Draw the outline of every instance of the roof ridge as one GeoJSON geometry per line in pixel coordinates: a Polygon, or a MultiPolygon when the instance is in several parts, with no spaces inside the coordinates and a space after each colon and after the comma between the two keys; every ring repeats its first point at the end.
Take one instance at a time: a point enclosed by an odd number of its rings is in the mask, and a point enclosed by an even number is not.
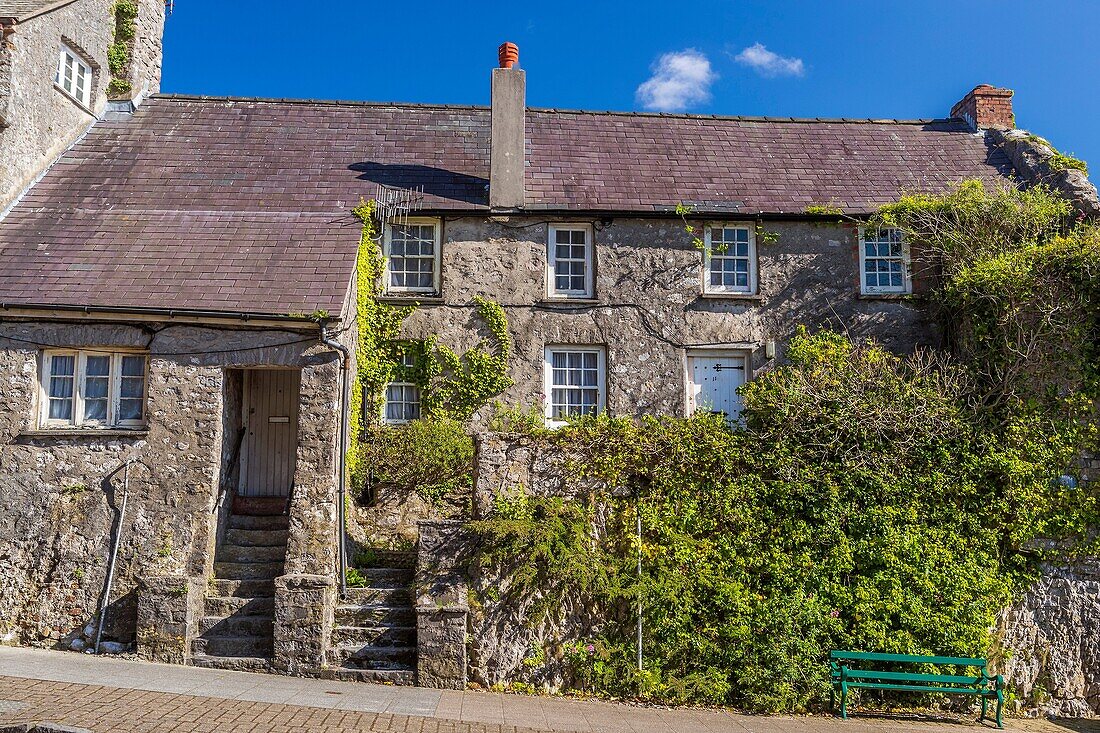
{"type": "MultiPolygon", "coordinates": [[[[528,106],[527,112],[554,114],[665,118],[780,123],[818,123],[924,125],[938,123],[966,123],[958,118],[878,118],[759,116],[651,112],[612,110],[592,110],[539,107],[528,106]]],[[[329,106],[400,108],[465,110],[470,111],[488,111],[491,107],[484,105],[427,103],[386,101],[334,100],[303,98],[285,98],[197,95],[170,93],[157,93],[150,98],[188,101],[235,102],[329,106]]]]}

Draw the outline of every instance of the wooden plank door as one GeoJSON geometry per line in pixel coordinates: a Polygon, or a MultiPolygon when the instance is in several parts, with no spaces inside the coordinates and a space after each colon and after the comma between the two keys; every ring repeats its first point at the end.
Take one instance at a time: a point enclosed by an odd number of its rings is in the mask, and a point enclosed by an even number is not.
{"type": "Polygon", "coordinates": [[[699,354],[689,356],[691,401],[692,412],[700,410],[722,414],[730,418],[736,418],[741,412],[741,399],[736,390],[745,380],[745,357],[734,354],[699,354]]]}
{"type": "Polygon", "coordinates": [[[294,478],[297,444],[300,371],[292,369],[249,369],[244,372],[244,408],[245,434],[242,449],[238,495],[248,497],[288,497],[294,478]]]}

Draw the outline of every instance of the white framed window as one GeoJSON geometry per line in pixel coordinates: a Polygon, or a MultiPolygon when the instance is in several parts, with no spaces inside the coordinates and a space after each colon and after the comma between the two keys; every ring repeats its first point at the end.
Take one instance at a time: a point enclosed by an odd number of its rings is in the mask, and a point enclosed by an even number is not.
{"type": "Polygon", "coordinates": [[[911,292],[909,253],[901,230],[891,228],[867,229],[860,227],[859,232],[859,251],[861,294],[906,294],[911,292]]]}
{"type": "Polygon", "coordinates": [[[144,426],[148,355],[139,353],[86,350],[50,350],[43,352],[41,375],[41,405],[39,422],[42,427],[108,427],[135,428],[144,426]]]}
{"type": "Polygon", "coordinates": [[[599,413],[605,408],[605,363],[604,348],[596,346],[563,346],[546,347],[544,372],[546,413],[547,422],[552,425],[561,425],[570,417],[588,414],[594,415],[599,413]]]}
{"type": "Polygon", "coordinates": [[[742,402],[737,390],[747,380],[750,354],[746,349],[689,349],[686,354],[687,398],[687,410],[688,416],[700,411],[720,414],[731,420],[736,419],[741,413],[742,402]]]}
{"type": "Polygon", "coordinates": [[[384,245],[385,270],[384,275],[384,290],[388,293],[438,293],[440,285],[441,226],[438,219],[410,218],[406,222],[398,224],[387,224],[385,228],[384,245]]]}
{"type": "Polygon", "coordinates": [[[549,228],[547,263],[547,292],[549,297],[568,298],[591,298],[594,292],[593,283],[593,227],[585,224],[551,224],[549,228]]]}
{"type": "Polygon", "coordinates": [[[58,68],[55,77],[55,84],[67,94],[85,107],[90,107],[93,78],[93,72],[89,65],[84,62],[77,53],[67,46],[62,45],[59,54],[58,68]]]}
{"type": "MultiPolygon", "coordinates": [[[[385,424],[404,424],[412,420],[419,419],[421,415],[419,386],[414,383],[406,381],[394,381],[386,385],[382,419],[385,424]]],[[[415,359],[410,355],[402,355],[402,365],[406,370],[415,367],[415,359]]]]}
{"type": "Polygon", "coordinates": [[[756,294],[757,285],[757,260],[754,228],[750,225],[728,224],[714,224],[704,227],[704,293],[756,294]]]}

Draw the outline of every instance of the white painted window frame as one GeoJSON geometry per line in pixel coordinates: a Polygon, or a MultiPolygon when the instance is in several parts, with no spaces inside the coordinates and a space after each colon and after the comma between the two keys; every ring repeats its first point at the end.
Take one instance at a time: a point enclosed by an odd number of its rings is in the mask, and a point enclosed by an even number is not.
{"type": "Polygon", "coordinates": [[[399,404],[403,405],[417,404],[418,414],[422,408],[420,386],[414,383],[405,381],[395,381],[386,383],[382,405],[382,410],[381,419],[384,424],[391,425],[399,425],[406,424],[417,418],[407,419],[397,419],[389,418],[388,413],[388,406],[392,404],[399,404]],[[410,401],[404,400],[397,403],[389,399],[389,391],[391,387],[412,388],[416,390],[416,399],[415,403],[410,401]]]}
{"type": "Polygon", "coordinates": [[[744,372],[744,378],[743,383],[750,381],[752,373],[752,361],[753,351],[752,347],[745,345],[730,345],[725,346],[687,347],[684,352],[684,363],[685,414],[689,417],[695,413],[698,407],[695,403],[693,391],[693,358],[698,357],[732,357],[741,359],[744,372]]]}
{"type": "Polygon", "coordinates": [[[59,51],[57,68],[54,80],[55,86],[71,98],[87,109],[91,107],[91,98],[95,75],[91,66],[84,60],[82,56],[66,44],[63,43],[59,51]],[[83,69],[85,83],[82,95],[78,94],[77,83],[78,72],[83,69]],[[65,75],[69,58],[73,63],[71,86],[67,85],[65,75]]]}
{"type": "Polygon", "coordinates": [[[434,249],[433,284],[429,287],[392,286],[391,281],[391,265],[392,224],[387,223],[384,228],[383,256],[384,260],[383,277],[383,293],[388,294],[417,294],[436,295],[440,293],[441,275],[441,260],[442,220],[438,218],[424,217],[411,217],[401,221],[400,225],[432,226],[434,234],[434,249]]]}
{"type": "Polygon", "coordinates": [[[712,222],[705,225],[704,230],[704,247],[702,269],[702,290],[704,294],[729,295],[756,295],[758,286],[758,262],[755,227],[752,223],[736,222],[712,222]],[[743,259],[738,257],[732,257],[722,252],[714,252],[713,247],[713,229],[740,229],[748,231],[748,285],[744,287],[723,285],[719,286],[710,285],[710,273],[712,261],[716,258],[725,259],[743,259]]]}
{"type": "Polygon", "coordinates": [[[553,415],[553,365],[552,361],[554,353],[595,353],[597,357],[597,385],[596,414],[602,414],[606,409],[606,394],[607,368],[606,351],[604,347],[599,345],[579,344],[556,344],[546,346],[544,352],[544,415],[547,426],[554,428],[564,426],[567,421],[555,419],[553,415]]]}
{"type": "MultiPolygon", "coordinates": [[[[591,224],[583,223],[562,223],[548,224],[547,262],[546,277],[547,297],[553,299],[590,299],[594,297],[594,263],[595,259],[594,228],[591,224]],[[556,236],[558,231],[581,231],[585,232],[584,290],[559,290],[556,286],[556,269],[558,261],[556,250],[556,236]]],[[[576,261],[570,257],[569,261],[576,261]]]]}
{"type": "MultiPolygon", "coordinates": [[[[912,293],[910,250],[903,233],[899,230],[901,250],[900,260],[902,264],[902,283],[901,287],[893,286],[867,286],[866,281],[866,274],[867,257],[865,248],[867,227],[859,226],[858,231],[859,282],[861,295],[907,295],[912,293]]],[[[871,259],[896,259],[894,258],[876,258],[871,259]]]]}
{"type": "Polygon", "coordinates": [[[148,413],[148,382],[149,358],[147,352],[89,348],[85,349],[50,349],[42,352],[39,376],[39,427],[45,429],[140,429],[145,427],[148,413]],[[52,361],[55,356],[70,356],[75,357],[72,414],[70,419],[50,419],[49,414],[50,400],[49,389],[52,361]],[[108,391],[107,416],[105,420],[90,420],[85,418],[85,395],[87,371],[87,360],[89,356],[110,356],[108,380],[108,391]],[[124,420],[118,418],[121,402],[122,366],[123,357],[142,356],[144,367],[142,377],[142,418],[137,420],[131,419],[124,420]]]}

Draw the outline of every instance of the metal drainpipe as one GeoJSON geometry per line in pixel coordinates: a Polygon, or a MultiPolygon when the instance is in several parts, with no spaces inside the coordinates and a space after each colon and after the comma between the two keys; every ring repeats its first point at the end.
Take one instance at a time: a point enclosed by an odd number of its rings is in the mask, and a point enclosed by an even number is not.
{"type": "Polygon", "coordinates": [[[119,547],[125,516],[128,497],[128,482],[130,466],[134,460],[133,455],[126,460],[124,471],[124,491],[122,501],[120,505],[118,522],[109,558],[105,589],[99,605],[99,616],[94,649],[94,654],[99,654],[105,618],[106,607],[109,602],[115,569],[117,554],[119,547]]]}
{"type": "Polygon", "coordinates": [[[338,457],[339,482],[338,491],[338,529],[337,533],[338,545],[339,577],[340,598],[346,597],[347,586],[346,575],[347,568],[346,547],[345,505],[347,477],[346,472],[346,457],[348,430],[348,401],[350,366],[350,351],[343,345],[329,336],[323,322],[321,328],[321,342],[342,353],[341,370],[340,430],[340,439],[338,457]]]}

